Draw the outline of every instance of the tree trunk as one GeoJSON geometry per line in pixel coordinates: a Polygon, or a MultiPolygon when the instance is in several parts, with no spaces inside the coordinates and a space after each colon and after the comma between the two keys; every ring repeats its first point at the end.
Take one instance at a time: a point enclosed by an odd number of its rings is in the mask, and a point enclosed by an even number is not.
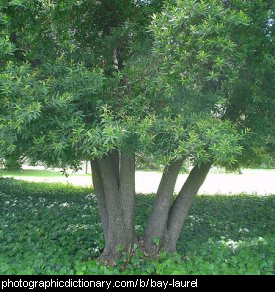
{"type": "Polygon", "coordinates": [[[211,163],[205,163],[200,166],[195,166],[190,173],[187,179],[177,197],[170,210],[168,219],[167,224],[167,228],[165,232],[165,239],[164,248],[168,253],[172,253],[176,252],[176,246],[181,230],[190,208],[194,197],[196,195],[204,181],[211,167],[211,163]]]}
{"type": "MultiPolygon", "coordinates": [[[[119,255],[118,247],[128,250],[136,241],[136,236],[134,226],[134,218],[135,176],[135,156],[124,153],[113,152],[103,158],[92,161],[92,173],[93,181],[100,217],[103,225],[105,242],[105,248],[100,258],[112,264],[119,255]]],[[[158,190],[152,213],[148,221],[145,232],[144,243],[145,251],[150,254],[154,254],[159,251],[159,247],[164,247],[166,251],[170,253],[176,251],[176,246],[181,229],[189,211],[193,198],[196,194],[204,181],[211,166],[210,163],[195,166],[192,170],[173,204],[172,203],[173,193],[176,181],[182,164],[182,160],[172,161],[165,169],[158,190]],[[156,245],[155,238],[158,238],[160,244],[156,245]]]]}
{"type": "Polygon", "coordinates": [[[99,161],[99,164],[105,197],[107,209],[108,222],[107,239],[105,242],[104,256],[112,258],[117,254],[116,248],[123,245],[125,241],[125,229],[122,212],[121,203],[119,199],[119,188],[116,175],[114,168],[112,164],[112,158],[105,157],[99,161]]]}
{"type": "Polygon", "coordinates": [[[135,215],[135,155],[130,156],[122,152],[120,159],[120,198],[124,221],[126,233],[126,242],[130,245],[137,241],[135,230],[134,213],[135,215]]]}
{"type": "Polygon", "coordinates": [[[165,230],[169,212],[172,202],[173,195],[174,189],[179,172],[182,165],[183,160],[179,160],[175,161],[172,161],[169,165],[165,167],[159,186],[151,215],[149,218],[145,231],[145,251],[149,254],[155,254],[159,249],[163,240],[164,230],[165,230]],[[158,245],[156,244],[155,239],[157,239],[160,241],[158,245]]]}
{"type": "Polygon", "coordinates": [[[116,149],[109,154],[109,159],[111,163],[111,168],[113,173],[114,173],[118,187],[119,187],[120,181],[119,175],[120,167],[120,156],[118,151],[116,149]]]}
{"type": "Polygon", "coordinates": [[[102,224],[105,241],[107,239],[108,231],[108,216],[106,203],[105,192],[104,194],[103,183],[101,177],[98,160],[93,160],[95,161],[91,161],[92,176],[92,180],[95,193],[97,202],[98,209],[100,217],[102,224]]]}
{"type": "Polygon", "coordinates": [[[92,177],[100,216],[103,226],[105,242],[105,247],[100,259],[112,262],[119,256],[118,248],[129,249],[133,244],[136,239],[134,227],[134,207],[135,185],[135,159],[134,155],[127,155],[122,152],[120,156],[117,151],[112,153],[99,160],[94,160],[92,163],[92,177]]]}

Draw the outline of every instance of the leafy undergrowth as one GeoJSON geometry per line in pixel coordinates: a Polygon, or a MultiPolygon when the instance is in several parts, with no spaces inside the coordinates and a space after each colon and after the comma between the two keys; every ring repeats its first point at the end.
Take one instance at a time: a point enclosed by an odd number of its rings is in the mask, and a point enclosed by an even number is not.
{"type": "MultiPolygon", "coordinates": [[[[0,274],[141,274],[274,274],[274,214],[275,196],[258,196],[248,195],[224,196],[198,196],[195,200],[180,238],[178,246],[179,254],[172,256],[161,254],[158,260],[146,259],[137,249],[132,257],[125,256],[116,267],[107,267],[96,263],[95,259],[100,253],[104,245],[101,226],[92,189],[55,184],[37,183],[29,183],[12,179],[0,179],[0,274]]],[[[137,195],[137,210],[136,229],[141,235],[151,208],[154,197],[150,195],[137,195]]]]}

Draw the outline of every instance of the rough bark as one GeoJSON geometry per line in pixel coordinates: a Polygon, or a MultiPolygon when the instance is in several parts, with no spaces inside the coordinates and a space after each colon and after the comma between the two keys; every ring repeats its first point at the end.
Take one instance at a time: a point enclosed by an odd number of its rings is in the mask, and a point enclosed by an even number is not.
{"type": "Polygon", "coordinates": [[[117,150],[113,150],[108,156],[109,161],[110,159],[111,164],[111,168],[116,178],[118,186],[119,188],[120,180],[119,176],[120,162],[120,156],[118,151],[117,150]]]}
{"type": "Polygon", "coordinates": [[[92,161],[92,177],[100,216],[103,226],[105,242],[105,247],[101,257],[102,260],[112,262],[117,258],[118,254],[117,247],[130,248],[136,239],[134,227],[134,208],[135,186],[135,156],[127,155],[124,153],[118,154],[118,152],[113,152],[99,160],[92,161]]]}
{"type": "Polygon", "coordinates": [[[187,179],[172,206],[170,210],[168,219],[167,224],[167,228],[165,232],[165,239],[164,248],[168,253],[172,253],[176,252],[176,246],[181,230],[190,208],[194,197],[196,195],[204,181],[211,167],[211,163],[205,163],[200,166],[195,166],[190,173],[187,179]]]}
{"type": "Polygon", "coordinates": [[[182,164],[182,160],[178,160],[176,161],[172,161],[165,169],[160,182],[153,208],[153,210],[149,218],[145,231],[145,249],[147,253],[153,254],[157,252],[160,246],[158,246],[154,243],[154,239],[156,238],[160,239],[160,243],[163,239],[163,236],[167,221],[169,212],[172,202],[173,195],[174,189],[179,172],[182,164]]]}
{"type": "Polygon", "coordinates": [[[99,166],[101,174],[107,209],[108,219],[108,231],[107,238],[105,241],[104,256],[111,258],[115,256],[117,252],[116,250],[118,246],[123,246],[125,242],[125,227],[123,219],[123,212],[121,207],[121,203],[119,197],[119,189],[116,174],[113,167],[112,162],[112,158],[108,157],[105,157],[99,161],[99,166]]]}
{"type": "Polygon", "coordinates": [[[108,231],[108,215],[107,211],[106,200],[103,187],[103,183],[101,177],[99,165],[97,160],[93,160],[95,161],[91,161],[92,177],[93,184],[94,190],[96,196],[97,204],[101,221],[103,226],[104,238],[107,239],[108,231]]]}
{"type": "Polygon", "coordinates": [[[123,213],[123,218],[125,226],[126,236],[126,241],[128,245],[132,245],[136,240],[134,219],[135,197],[135,156],[126,154],[127,153],[122,152],[120,158],[120,189],[119,187],[121,205],[123,213]]]}

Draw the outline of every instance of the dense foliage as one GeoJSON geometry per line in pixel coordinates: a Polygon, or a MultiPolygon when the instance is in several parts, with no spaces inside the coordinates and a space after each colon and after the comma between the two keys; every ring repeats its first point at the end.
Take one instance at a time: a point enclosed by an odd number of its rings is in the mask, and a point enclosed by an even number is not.
{"type": "MultiPolygon", "coordinates": [[[[0,241],[0,274],[130,274],[274,274],[273,266],[274,260],[272,255],[274,231],[274,196],[235,195],[229,196],[220,195],[212,196],[203,195],[196,198],[187,220],[185,229],[181,234],[179,242],[179,253],[172,257],[168,257],[164,254],[157,260],[146,258],[136,250],[135,255],[130,259],[127,254],[114,268],[97,265],[93,258],[99,255],[104,246],[103,235],[94,197],[91,193],[93,189],[42,183],[30,183],[8,179],[0,179],[0,210],[1,218],[0,241]]],[[[138,234],[142,233],[148,214],[152,207],[153,195],[138,195],[137,204],[137,218],[136,227],[138,234]]]]}
{"type": "Polygon", "coordinates": [[[3,54],[7,58],[2,60],[4,67],[1,76],[1,155],[6,157],[18,153],[35,161],[40,160],[49,165],[77,167],[81,159],[100,157],[118,146],[129,144],[133,145],[133,122],[124,119],[124,107],[129,101],[125,93],[126,80],[118,71],[130,57],[147,48],[146,43],[150,43],[150,35],[146,34],[152,12],[158,11],[162,1],[154,1],[147,5],[140,1],[127,0],[123,1],[77,1],[73,0],[65,2],[55,1],[49,2],[21,1],[1,3],[1,10],[3,33],[3,54]],[[14,17],[19,13],[20,17],[14,17]]]}
{"type": "Polygon", "coordinates": [[[179,157],[190,158],[195,163],[211,159],[218,165],[251,164],[269,153],[273,148],[272,130],[273,84],[273,60],[272,29],[273,21],[271,1],[256,0],[252,4],[245,1],[208,1],[181,0],[165,4],[162,13],[158,14],[164,1],[75,1],[18,1],[1,2],[1,57],[2,69],[0,78],[1,92],[1,156],[21,155],[53,165],[66,166],[70,165],[77,166],[80,160],[101,157],[113,149],[125,148],[154,156],[165,163],[179,157]],[[149,31],[149,25],[153,14],[153,20],[149,31]]]}

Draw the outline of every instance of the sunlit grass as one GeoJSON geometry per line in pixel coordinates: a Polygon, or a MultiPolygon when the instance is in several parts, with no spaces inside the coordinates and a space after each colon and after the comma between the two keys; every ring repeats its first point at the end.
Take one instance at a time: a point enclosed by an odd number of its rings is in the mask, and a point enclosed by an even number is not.
{"type": "MultiPolygon", "coordinates": [[[[51,177],[63,177],[64,179],[65,175],[60,171],[43,170],[31,169],[21,169],[23,170],[16,171],[0,170],[0,178],[1,176],[6,177],[39,177],[41,178],[46,177],[44,178],[51,177]]],[[[69,176],[90,176],[90,174],[84,174],[74,173],[70,173],[69,176]]]]}

